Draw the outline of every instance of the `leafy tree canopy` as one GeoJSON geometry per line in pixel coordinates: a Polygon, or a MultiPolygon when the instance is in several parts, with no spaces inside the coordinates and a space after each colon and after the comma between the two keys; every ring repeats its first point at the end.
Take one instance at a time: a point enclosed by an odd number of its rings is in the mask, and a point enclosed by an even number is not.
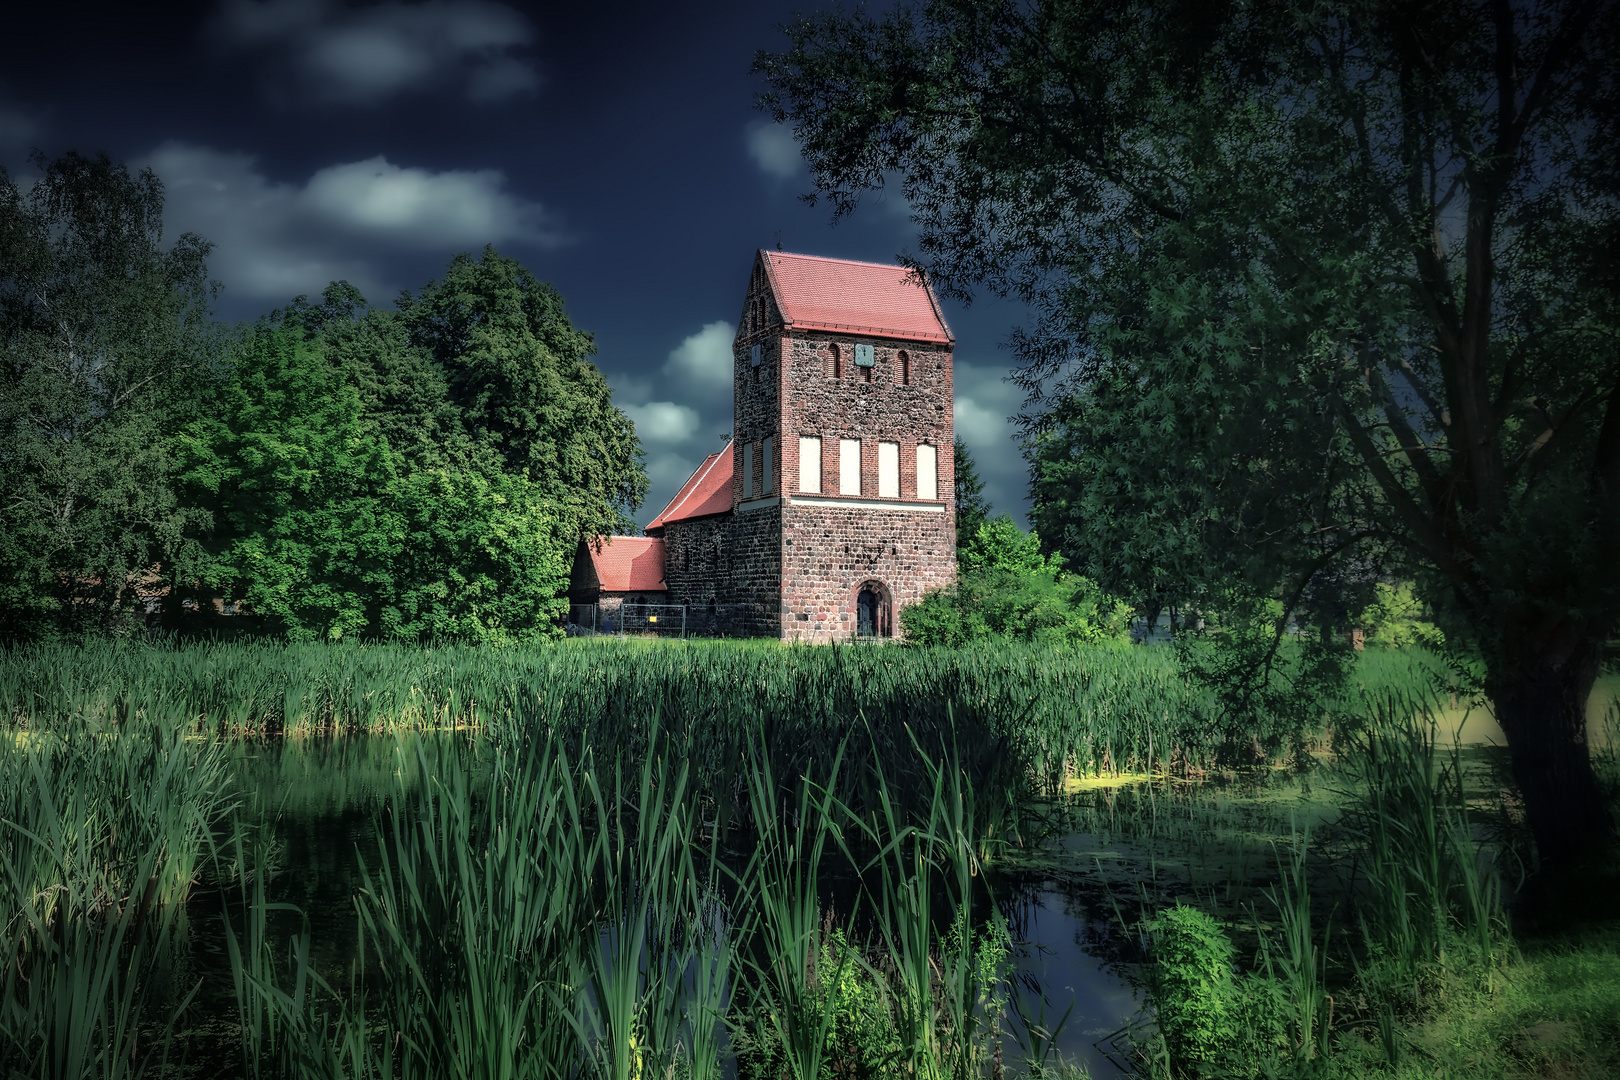
{"type": "Polygon", "coordinates": [[[1047,569],[1048,561],[1042,554],[1039,535],[1019,528],[1010,515],[1003,513],[995,518],[983,521],[967,540],[959,543],[958,564],[960,570],[965,573],[1004,571],[1021,574],[1033,574],[1047,569]]]}
{"type": "Polygon", "coordinates": [[[399,312],[413,344],[424,348],[443,373],[465,430],[498,453],[508,471],[527,473],[549,497],[568,507],[582,535],[597,536],[634,531],[633,512],[647,492],[647,479],[633,422],[611,403],[611,392],[601,372],[589,359],[595,350],[591,335],[575,328],[564,315],[561,295],[515,261],[486,248],[481,257],[456,256],[442,279],[399,299],[399,312]]]}
{"type": "Polygon", "coordinates": [[[1287,619],[1300,607],[1345,608],[1344,590],[1382,573],[1416,581],[1453,638],[1479,654],[1542,860],[1561,867],[1614,845],[1614,829],[1590,764],[1584,706],[1620,610],[1620,366],[1614,344],[1620,327],[1620,174],[1617,4],[1608,0],[1540,4],[1188,3],[1134,7],[1074,0],[936,0],[880,16],[834,12],[793,23],[784,53],[758,57],[773,118],[792,125],[819,195],[847,214],[865,192],[896,182],[915,214],[922,265],[946,292],[966,298],[979,288],[1023,297],[1040,315],[1013,343],[1023,359],[1037,525],[1080,568],[1125,595],[1247,596],[1270,603],[1270,646],[1227,677],[1268,665],[1287,619]]]}
{"type": "Polygon", "coordinates": [[[974,534],[959,546],[959,578],[952,587],[929,593],[921,602],[902,609],[901,618],[908,642],[924,645],[959,645],[969,641],[994,637],[1093,644],[1128,644],[1129,607],[1107,596],[1089,579],[1064,572],[1061,556],[1042,557],[1039,536],[1020,529],[1008,514],[981,523],[974,534]]]}
{"type": "MultiPolygon", "coordinates": [[[[214,416],[198,421],[179,439],[198,501],[219,506],[220,524],[211,541],[211,580],[273,626],[297,639],[374,635],[498,641],[555,634],[571,559],[589,510],[583,494],[557,486],[557,476],[511,461],[508,438],[490,437],[486,414],[459,407],[453,388],[454,373],[414,338],[414,326],[404,312],[370,308],[347,283],[333,283],[317,306],[302,298],[247,331],[238,346],[214,416]]],[[[546,418],[541,405],[529,404],[533,422],[546,418]]],[[[559,435],[535,429],[532,442],[559,435]]]]}
{"type": "Polygon", "coordinates": [[[172,579],[190,567],[194,536],[208,523],[208,511],[179,501],[166,435],[206,398],[217,348],[207,311],[215,288],[206,275],[207,242],[188,233],[167,250],[161,246],[163,186],[149,170],[135,175],[105,158],[70,153],[52,162],[36,154],[37,181],[25,188],[0,167],[0,624],[6,637],[84,629],[119,630],[145,619],[141,586],[153,594],[159,565],[172,579]]]}

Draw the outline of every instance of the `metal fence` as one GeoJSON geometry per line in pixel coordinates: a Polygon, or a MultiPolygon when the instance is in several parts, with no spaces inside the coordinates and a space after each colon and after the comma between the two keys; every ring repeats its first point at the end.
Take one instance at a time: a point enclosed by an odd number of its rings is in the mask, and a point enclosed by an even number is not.
{"type": "Polygon", "coordinates": [[[757,605],[741,604],[672,604],[623,602],[615,604],[571,604],[566,631],[573,636],[612,635],[616,636],[727,637],[746,636],[750,631],[750,615],[757,605]]]}

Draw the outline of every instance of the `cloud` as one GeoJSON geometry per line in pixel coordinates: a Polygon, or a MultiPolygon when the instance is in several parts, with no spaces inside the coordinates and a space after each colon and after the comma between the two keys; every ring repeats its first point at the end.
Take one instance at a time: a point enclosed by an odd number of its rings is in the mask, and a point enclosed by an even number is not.
{"type": "Polygon", "coordinates": [[[436,172],[393,165],[380,155],[357,163],[329,166],[316,172],[297,198],[305,208],[335,224],[400,240],[411,246],[467,245],[468,241],[496,243],[514,239],[554,247],[561,239],[551,231],[545,211],[538,205],[504,190],[505,175],[497,170],[436,172]]]}
{"type": "Polygon", "coordinates": [[[636,425],[637,431],[643,443],[662,444],[678,444],[686,441],[696,434],[700,426],[700,415],[693,408],[673,402],[664,401],[638,405],[627,405],[622,408],[636,425]]]}
{"type": "Polygon", "coordinates": [[[800,170],[801,161],[799,145],[788,128],[777,124],[754,123],[748,127],[746,135],[748,151],[757,166],[767,175],[778,180],[792,179],[800,170]]]}
{"type": "Polygon", "coordinates": [[[954,394],[953,417],[955,432],[968,446],[979,474],[986,484],[985,493],[998,512],[1007,511],[1021,518],[1026,508],[1027,471],[1015,440],[1016,430],[1013,420],[1023,402],[1023,392],[1015,385],[1005,381],[1006,368],[955,360],[953,379],[954,394]]]}
{"type": "Polygon", "coordinates": [[[506,189],[504,175],[495,170],[441,171],[395,165],[382,157],[321,168],[302,184],[276,181],[263,174],[254,156],[169,141],[134,164],[149,167],[164,181],[167,194],[166,221],[171,232],[195,231],[216,244],[209,266],[231,294],[279,302],[301,293],[318,293],[330,280],[347,279],[372,298],[385,295],[400,283],[388,280],[382,267],[403,251],[452,253],[510,241],[552,247],[563,241],[541,206],[506,189]]]}
{"type": "Polygon", "coordinates": [[[672,350],[664,367],[665,374],[678,381],[689,380],[696,382],[700,393],[712,394],[716,389],[730,390],[734,376],[734,358],[732,348],[737,328],[725,321],[716,321],[704,325],[698,332],[687,337],[676,349],[672,350]]]}
{"type": "Polygon", "coordinates": [[[9,151],[28,148],[44,130],[43,123],[24,109],[16,106],[0,103],[0,151],[9,151]]]}
{"type": "Polygon", "coordinates": [[[516,10],[491,0],[429,0],[419,3],[387,2],[350,7],[336,0],[224,0],[212,22],[212,38],[228,51],[256,51],[268,59],[267,88],[275,98],[291,101],[372,106],[401,94],[452,85],[471,101],[488,102],[537,92],[540,78],[529,60],[515,53],[533,43],[532,24],[516,10]]]}

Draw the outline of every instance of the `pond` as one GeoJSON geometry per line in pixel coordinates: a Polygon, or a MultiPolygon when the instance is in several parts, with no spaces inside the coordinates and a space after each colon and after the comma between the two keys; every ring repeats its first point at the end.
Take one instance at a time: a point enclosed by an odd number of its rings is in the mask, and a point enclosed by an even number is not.
{"type": "MultiPolygon", "coordinates": [[[[361,887],[360,858],[376,867],[380,821],[401,779],[414,782],[414,761],[397,736],[358,736],[333,738],[244,740],[232,748],[230,766],[239,799],[238,820],[247,827],[262,822],[273,836],[279,871],[272,881],[272,901],[295,906],[308,921],[316,970],[339,983],[357,959],[354,894],[361,887]]],[[[1134,979],[1134,963],[1120,957],[1121,927],[1096,905],[1097,896],[1065,886],[1042,869],[1023,869],[997,882],[999,904],[1009,916],[1013,939],[1012,974],[1021,1005],[1031,1017],[1053,1025],[1061,1019],[1053,1045],[1063,1060],[1083,1064],[1094,1078],[1126,1074],[1122,1057],[1108,1039],[1140,1014],[1144,995],[1134,979]]],[[[193,1026],[198,1032],[218,1031],[235,1017],[227,957],[212,939],[223,934],[219,895],[208,890],[194,897],[192,925],[199,965],[209,977],[198,1010],[215,1018],[193,1026]]],[[[200,1061],[237,1053],[233,1046],[208,1046],[206,1037],[194,1045],[200,1061]]],[[[1020,1027],[1016,1012],[1009,1009],[1008,1059],[1016,1059],[1020,1027]]],[[[1059,847],[1089,848],[1086,837],[1075,835],[1059,847]]],[[[291,932],[294,920],[284,915],[282,927],[291,932]]]]}

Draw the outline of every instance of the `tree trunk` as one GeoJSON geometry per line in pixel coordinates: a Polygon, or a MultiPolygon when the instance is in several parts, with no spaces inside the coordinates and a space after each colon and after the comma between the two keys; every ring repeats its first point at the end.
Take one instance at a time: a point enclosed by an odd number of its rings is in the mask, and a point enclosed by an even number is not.
{"type": "Polygon", "coordinates": [[[1574,647],[1567,656],[1554,657],[1524,641],[1508,642],[1507,659],[1491,677],[1489,688],[1498,721],[1506,735],[1514,777],[1524,798],[1526,813],[1542,872],[1558,873],[1587,859],[1613,852],[1616,842],[1615,825],[1593,769],[1587,737],[1586,704],[1600,665],[1602,641],[1589,639],[1574,647]]]}

